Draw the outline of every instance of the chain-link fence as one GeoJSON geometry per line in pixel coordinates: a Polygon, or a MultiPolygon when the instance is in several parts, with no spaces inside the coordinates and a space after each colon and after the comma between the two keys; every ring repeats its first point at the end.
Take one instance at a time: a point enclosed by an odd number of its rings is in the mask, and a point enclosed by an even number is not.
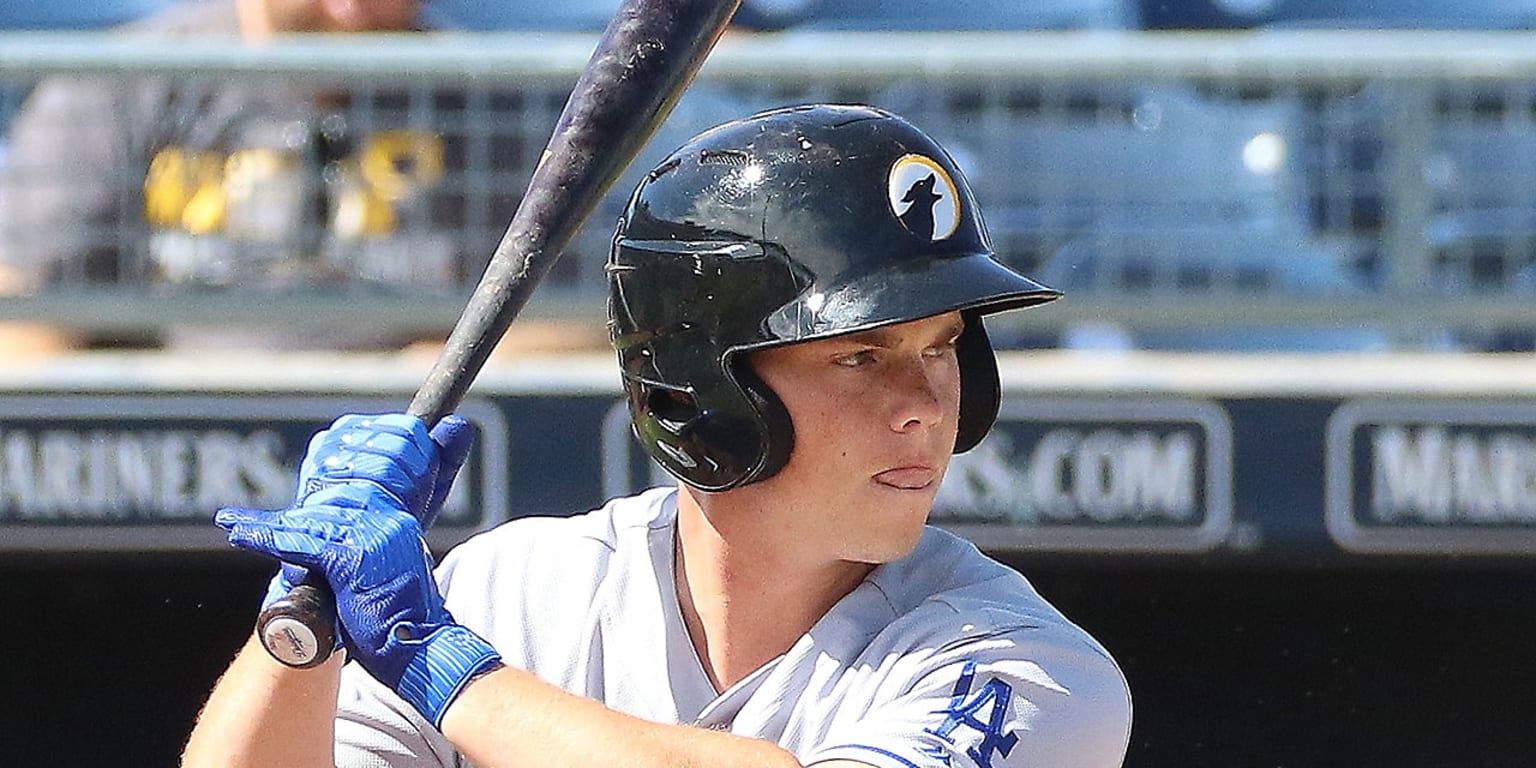
{"type": "MultiPolygon", "coordinates": [[[[529,313],[592,320],[603,313],[602,261],[625,193],[657,158],[703,127],[766,107],[805,101],[861,101],[900,112],[952,148],[982,203],[1000,257],[1070,295],[1052,310],[1001,320],[995,333],[1003,343],[1205,349],[1517,348],[1536,324],[1536,186],[1536,57],[1525,35],[1277,32],[1231,36],[1116,33],[963,35],[791,33],[732,37],[723,42],[664,128],[600,207],[529,307],[529,313]]],[[[0,302],[0,314],[96,328],[147,328],[190,321],[289,326],[350,322],[433,334],[446,329],[494,247],[594,39],[582,36],[438,35],[340,41],[313,40],[260,49],[202,40],[166,45],[92,36],[0,36],[0,121],[9,122],[0,251],[13,297],[0,302]]]]}

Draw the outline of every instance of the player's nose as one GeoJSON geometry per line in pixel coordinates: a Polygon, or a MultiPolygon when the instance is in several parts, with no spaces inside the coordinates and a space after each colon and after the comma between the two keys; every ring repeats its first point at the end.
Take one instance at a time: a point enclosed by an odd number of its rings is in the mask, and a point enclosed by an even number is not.
{"type": "Polygon", "coordinates": [[[914,355],[895,368],[889,387],[891,394],[890,427],[896,432],[906,433],[939,425],[945,421],[948,398],[947,388],[954,383],[945,367],[921,355],[914,355]]]}

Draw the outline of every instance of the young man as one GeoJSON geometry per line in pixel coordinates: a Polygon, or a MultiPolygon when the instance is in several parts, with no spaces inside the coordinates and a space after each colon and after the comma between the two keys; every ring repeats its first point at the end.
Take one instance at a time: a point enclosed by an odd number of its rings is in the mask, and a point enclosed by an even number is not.
{"type": "MultiPolygon", "coordinates": [[[[638,437],[652,457],[681,480],[570,519],[521,519],[470,540],[450,554],[434,577],[419,536],[467,449],[465,424],[450,418],[433,431],[405,416],[346,417],[312,443],[295,507],[280,513],[225,510],[218,517],[234,544],[324,573],[337,596],[341,634],[353,664],[294,671],[280,666],[253,640],[217,686],[188,745],[185,765],[331,765],[358,766],[646,766],[1101,767],[1121,764],[1130,731],[1130,701],[1124,680],[1108,653],[1039,597],[1022,577],[925,521],[951,454],[975,446],[995,421],[999,394],[994,356],[980,319],[983,314],[1044,303],[1058,295],[995,262],[973,200],[952,160],[929,138],[895,115],[865,107],[816,105],[764,113],[705,132],[674,153],[642,180],[619,227],[609,268],[611,328],[638,437]]],[[[299,574],[288,566],[273,593],[299,574]]]]}

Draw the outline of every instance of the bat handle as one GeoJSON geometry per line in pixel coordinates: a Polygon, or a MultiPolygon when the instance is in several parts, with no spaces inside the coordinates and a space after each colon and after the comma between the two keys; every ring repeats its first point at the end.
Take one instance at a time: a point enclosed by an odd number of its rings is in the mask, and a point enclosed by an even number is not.
{"type": "Polygon", "coordinates": [[[336,613],[333,594],[323,579],[311,573],[303,582],[295,587],[284,597],[274,602],[260,613],[257,624],[259,635],[264,646],[272,657],[286,666],[303,669],[314,667],[327,660],[335,647],[335,628],[336,613]]]}

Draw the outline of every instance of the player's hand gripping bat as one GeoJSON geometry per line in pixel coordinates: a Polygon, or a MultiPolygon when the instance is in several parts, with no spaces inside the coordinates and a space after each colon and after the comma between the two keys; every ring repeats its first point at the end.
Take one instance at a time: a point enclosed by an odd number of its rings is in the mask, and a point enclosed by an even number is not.
{"type": "MultiPolygon", "coordinates": [[[[525,194],[473,294],[408,412],[432,425],[457,407],[497,342],[594,207],[665,118],[723,31],[741,0],[624,0],[575,86],[525,194]]],[[[313,577],[262,612],[257,623],[264,645],[275,658],[291,667],[310,667],[325,661],[334,646],[334,602],[322,580],[313,577]]]]}

